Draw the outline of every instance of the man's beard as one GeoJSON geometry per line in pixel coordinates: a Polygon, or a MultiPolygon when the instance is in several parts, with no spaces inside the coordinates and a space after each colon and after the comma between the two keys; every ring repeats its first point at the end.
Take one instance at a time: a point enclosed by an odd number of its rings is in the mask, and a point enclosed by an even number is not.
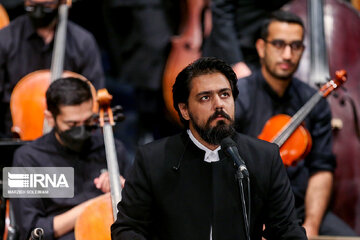
{"type": "Polygon", "coordinates": [[[268,73],[273,77],[277,79],[284,80],[286,81],[292,78],[294,74],[298,68],[299,64],[299,62],[296,64],[289,62],[289,64],[291,64],[292,69],[293,67],[292,71],[289,72],[285,74],[281,74],[277,73],[271,69],[271,68],[265,60],[266,59],[262,59],[263,63],[268,73]]]}
{"type": "Polygon", "coordinates": [[[222,110],[218,111],[217,111],[211,116],[210,116],[205,126],[201,126],[196,123],[193,119],[192,115],[190,113],[190,119],[192,122],[195,129],[203,140],[212,145],[220,145],[222,139],[226,138],[225,137],[233,135],[235,132],[234,126],[234,122],[228,114],[227,114],[222,110]],[[220,115],[230,121],[229,125],[228,123],[227,125],[226,122],[222,120],[218,121],[216,125],[217,126],[212,127],[210,126],[211,122],[219,116],[220,115]]]}

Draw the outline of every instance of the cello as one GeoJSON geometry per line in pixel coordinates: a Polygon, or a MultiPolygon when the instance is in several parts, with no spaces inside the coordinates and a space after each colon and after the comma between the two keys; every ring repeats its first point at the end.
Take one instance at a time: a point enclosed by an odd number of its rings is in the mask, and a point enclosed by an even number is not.
{"type": "Polygon", "coordinates": [[[9,17],[4,7],[0,4],[0,29],[8,25],[9,23],[9,17]]]}
{"type": "Polygon", "coordinates": [[[171,119],[179,125],[182,125],[178,115],[173,105],[172,91],[172,87],[175,82],[176,77],[181,70],[189,64],[201,56],[201,51],[202,39],[210,34],[211,28],[211,12],[205,7],[210,3],[206,0],[192,0],[187,2],[187,14],[182,14],[183,30],[180,36],[174,36],[171,40],[171,50],[168,57],[163,74],[162,87],[164,102],[171,119]],[[202,26],[202,14],[204,19],[204,30],[202,26]],[[191,42],[195,40],[195,44],[191,42]]]}
{"type": "MultiPolygon", "coordinates": [[[[11,95],[10,103],[10,107],[13,124],[12,132],[22,140],[34,140],[50,130],[44,119],[44,113],[46,106],[45,93],[51,83],[62,76],[65,77],[75,77],[87,81],[86,78],[76,73],[69,71],[63,71],[65,53],[66,35],[68,11],[72,1],[68,0],[59,6],[59,18],[56,30],[54,42],[54,48],[51,65],[51,70],[40,70],[30,73],[21,79],[15,86],[11,95]]],[[[95,89],[88,80],[95,100],[95,89]]],[[[97,108],[96,104],[94,106],[94,112],[97,108]]]]}
{"type": "Polygon", "coordinates": [[[116,220],[117,212],[117,203],[121,201],[121,193],[122,187],[120,181],[120,176],[114,141],[113,131],[112,128],[115,124],[113,113],[110,107],[110,103],[112,96],[108,93],[106,89],[100,89],[98,92],[98,99],[100,111],[99,112],[99,117],[100,125],[103,129],[105,149],[110,181],[111,203],[105,195],[95,199],[86,207],[82,213],[77,219],[75,225],[75,240],[86,240],[111,239],[110,226],[116,220]],[[107,112],[107,118],[103,117],[107,112]]]}
{"type": "MultiPolygon", "coordinates": [[[[326,41],[324,46],[327,51],[327,59],[330,71],[334,73],[334,69],[342,68],[346,69],[349,77],[347,84],[347,91],[339,93],[330,97],[331,107],[334,122],[338,124],[333,124],[333,150],[337,159],[338,167],[335,172],[335,179],[333,196],[332,209],[339,217],[343,219],[360,234],[360,200],[359,179],[360,169],[358,161],[360,158],[360,129],[359,122],[360,94],[359,90],[360,86],[360,52],[358,49],[360,38],[360,15],[358,11],[346,1],[332,0],[325,0],[323,3],[323,15],[317,14],[323,18],[324,26],[324,34],[326,41]]],[[[310,22],[307,11],[310,1],[295,0],[284,8],[295,13],[301,17],[305,24],[310,22]]],[[[310,63],[310,49],[306,47],[303,57],[296,75],[300,79],[309,79],[309,73],[311,69],[312,63],[310,63]]],[[[307,33],[305,36],[305,44],[309,46],[311,43],[307,33]]],[[[318,32],[321,26],[317,25],[311,32],[318,32]]],[[[315,85],[313,81],[308,84],[315,85]]]]}

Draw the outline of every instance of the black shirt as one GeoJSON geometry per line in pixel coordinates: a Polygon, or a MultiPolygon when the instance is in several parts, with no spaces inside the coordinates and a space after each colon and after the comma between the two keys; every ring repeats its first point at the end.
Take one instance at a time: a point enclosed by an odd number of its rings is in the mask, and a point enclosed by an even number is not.
{"type": "MultiPolygon", "coordinates": [[[[15,214],[15,218],[20,236],[20,239],[28,239],[28,235],[33,228],[38,227],[43,228],[45,234],[44,239],[50,240],[54,239],[53,222],[53,218],[57,215],[63,213],[77,205],[87,200],[102,194],[102,191],[95,187],[93,180],[100,175],[100,170],[107,168],[103,138],[101,134],[94,134],[91,140],[91,146],[86,154],[82,155],[69,151],[58,142],[55,137],[54,130],[31,143],[20,148],[15,152],[13,167],[20,167],[24,166],[35,167],[70,167],[74,168],[74,198],[12,198],[11,201],[15,214]]],[[[121,142],[116,141],[116,148],[120,173],[122,176],[126,177],[130,164],[126,156],[125,150],[121,142]]],[[[73,231],[57,239],[66,240],[75,239],[73,231]]]]}
{"type": "MultiPolygon", "coordinates": [[[[53,40],[50,44],[45,44],[42,38],[38,35],[29,18],[26,14],[12,21],[9,26],[0,30],[0,104],[0,117],[2,120],[0,124],[0,133],[10,136],[11,120],[9,107],[10,97],[14,87],[25,75],[37,70],[50,69],[53,49],[53,40]]],[[[104,87],[105,82],[99,51],[93,36],[88,32],[79,26],[71,22],[68,22],[65,52],[64,69],[78,73],[90,80],[96,89],[104,87]]]]}
{"type": "MultiPolygon", "coordinates": [[[[273,116],[279,114],[286,114],[292,117],[317,91],[294,77],[282,97],[278,96],[267,83],[259,70],[246,78],[238,80],[239,95],[236,101],[236,125],[238,131],[247,134],[251,136],[256,137],[260,134],[267,120],[273,116]]],[[[330,171],[334,171],[336,164],[335,158],[332,152],[331,112],[329,105],[325,99],[321,99],[318,103],[305,119],[305,126],[310,132],[312,139],[312,147],[310,152],[305,159],[305,161],[300,161],[296,167],[288,167],[287,170],[295,197],[295,202],[299,217],[303,217],[303,211],[304,199],[309,176],[320,170],[330,171]]]]}

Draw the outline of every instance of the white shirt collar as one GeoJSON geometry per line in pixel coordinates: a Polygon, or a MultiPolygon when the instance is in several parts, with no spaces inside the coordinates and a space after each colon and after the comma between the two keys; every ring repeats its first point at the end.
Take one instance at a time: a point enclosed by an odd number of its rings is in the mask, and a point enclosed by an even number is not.
{"type": "Polygon", "coordinates": [[[204,161],[207,162],[211,163],[212,162],[216,162],[220,160],[218,152],[221,148],[221,146],[220,146],[214,150],[211,150],[209,149],[198,141],[194,136],[190,130],[189,128],[187,131],[187,132],[190,138],[195,145],[200,149],[205,151],[206,152],[204,157],[204,161]]]}

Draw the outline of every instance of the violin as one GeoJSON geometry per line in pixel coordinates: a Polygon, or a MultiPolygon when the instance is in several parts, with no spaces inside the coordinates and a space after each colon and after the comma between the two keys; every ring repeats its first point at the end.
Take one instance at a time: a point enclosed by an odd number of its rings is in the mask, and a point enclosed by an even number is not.
{"type": "Polygon", "coordinates": [[[11,95],[10,103],[10,107],[13,125],[12,130],[13,133],[22,140],[33,140],[50,131],[50,129],[44,117],[44,112],[46,108],[46,104],[45,93],[51,83],[61,77],[75,77],[88,82],[93,93],[94,105],[94,113],[97,110],[96,91],[92,84],[82,75],[69,71],[63,71],[65,53],[66,37],[67,21],[69,8],[72,2],[68,0],[59,6],[59,18],[56,30],[54,42],[54,47],[51,65],[51,69],[39,70],[28,74],[21,79],[15,86],[11,95]]]}
{"type": "Polygon", "coordinates": [[[9,23],[9,17],[5,9],[2,5],[1,3],[0,5],[0,29],[8,25],[9,23]]]}
{"type": "Polygon", "coordinates": [[[301,124],[306,117],[320,100],[327,97],[332,91],[339,88],[347,79],[347,75],[345,70],[340,70],[335,72],[335,79],[331,80],[323,85],[306,103],[306,104],[297,111],[293,117],[283,114],[281,114],[274,116],[268,120],[258,138],[264,140],[277,144],[280,148],[280,154],[284,164],[286,167],[296,165],[298,161],[306,156],[310,151],[312,143],[311,136],[308,130],[304,127],[301,124]]]}
{"type": "Polygon", "coordinates": [[[100,89],[97,94],[99,105],[99,123],[103,130],[108,172],[110,181],[111,203],[105,195],[101,197],[94,199],[90,205],[86,207],[82,213],[77,219],[75,225],[75,240],[86,240],[111,239],[110,225],[116,220],[117,214],[117,205],[121,200],[121,192],[122,188],[120,180],[119,168],[116,153],[112,128],[115,124],[114,115],[110,107],[111,96],[106,89],[100,89]]]}

